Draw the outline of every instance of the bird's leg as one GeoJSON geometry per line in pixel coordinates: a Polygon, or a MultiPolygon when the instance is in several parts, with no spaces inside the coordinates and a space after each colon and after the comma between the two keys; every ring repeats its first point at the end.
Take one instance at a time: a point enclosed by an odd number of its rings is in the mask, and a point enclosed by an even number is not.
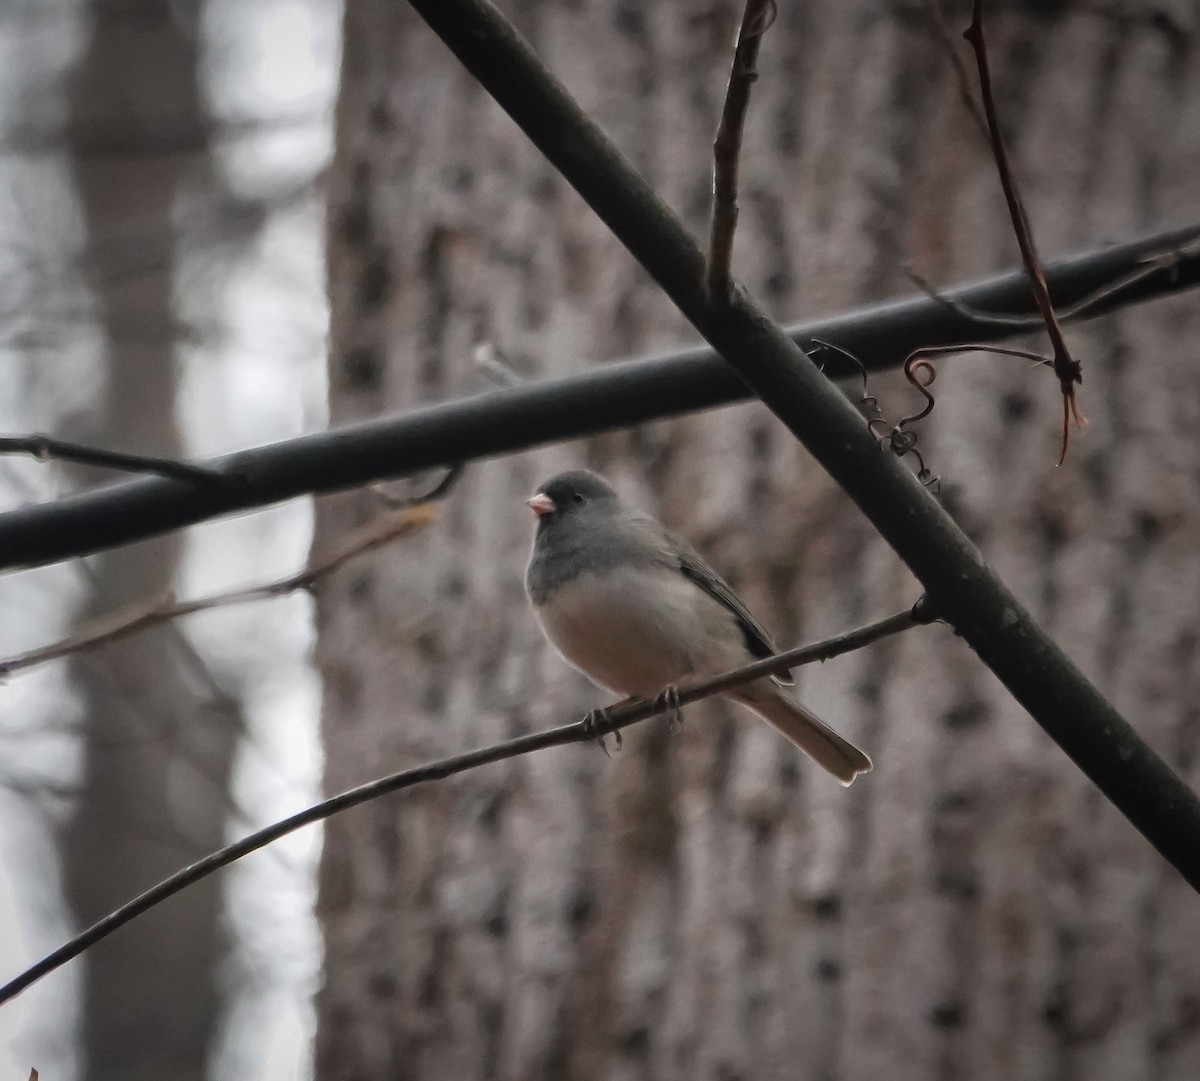
{"type": "Polygon", "coordinates": [[[676,734],[682,730],[683,722],[682,710],[678,688],[673,684],[667,686],[655,696],[652,703],[656,711],[666,712],[668,716],[668,729],[671,734],[676,734]]]}

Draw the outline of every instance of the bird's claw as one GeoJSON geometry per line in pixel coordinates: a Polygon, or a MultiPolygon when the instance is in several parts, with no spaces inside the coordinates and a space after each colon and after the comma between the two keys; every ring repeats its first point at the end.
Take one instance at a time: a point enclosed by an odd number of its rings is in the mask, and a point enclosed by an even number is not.
{"type": "Polygon", "coordinates": [[[677,686],[669,685],[657,694],[652,702],[656,712],[667,712],[668,722],[668,729],[671,734],[678,734],[683,728],[683,718],[679,692],[677,686]]]}
{"type": "Polygon", "coordinates": [[[607,756],[611,757],[607,744],[607,735],[613,734],[616,751],[620,751],[623,746],[623,738],[620,730],[611,728],[611,718],[608,708],[598,708],[588,712],[582,720],[583,731],[586,738],[597,743],[607,756]]]}

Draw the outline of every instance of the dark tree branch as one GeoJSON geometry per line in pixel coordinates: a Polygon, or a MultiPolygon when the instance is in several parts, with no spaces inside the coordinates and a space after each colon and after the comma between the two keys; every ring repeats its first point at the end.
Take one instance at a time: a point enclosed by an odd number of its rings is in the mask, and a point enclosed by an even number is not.
{"type": "Polygon", "coordinates": [[[762,676],[839,656],[916,626],[932,622],[937,618],[922,598],[911,609],[823,642],[802,646],[707,680],[681,685],[668,701],[637,700],[594,712],[578,722],[521,736],[481,749],[389,775],[334,796],[252,834],[209,855],[170,876],[77,935],[0,987],[0,1006],[148,910],[223,867],[299,829],[369,801],[421,783],[443,779],[477,767],[546,748],[595,740],[660,714],[738,686],[762,676]]]}
{"type": "Polygon", "coordinates": [[[756,64],[762,38],[774,17],[774,0],[746,0],[728,83],[724,105],[714,145],[713,199],[707,279],[710,298],[717,303],[724,301],[732,287],[731,267],[734,238],[739,210],[737,199],[739,165],[744,127],[752,86],[757,77],[756,64]]]}
{"type": "Polygon", "coordinates": [[[409,0],[415,9],[588,203],[696,327],[768,407],[776,413],[868,517],[923,584],[936,611],[951,624],[1031,715],[1195,889],[1200,889],[1200,801],[1089,682],[1021,606],[949,516],[892,454],[882,454],[854,408],[787,336],[739,289],[718,312],[709,305],[704,281],[705,257],[683,226],[546,69],[526,43],[487,0],[409,0]]]}
{"type": "Polygon", "coordinates": [[[1071,418],[1080,426],[1086,425],[1086,419],[1078,408],[1075,385],[1082,383],[1082,366],[1069,351],[1051,299],[1049,288],[1038,256],[1023,203],[1012,171],[998,117],[990,76],[983,22],[983,0],[974,0],[972,21],[964,35],[974,51],[978,70],[983,107],[997,170],[1024,265],[1030,281],[1035,301],[1053,348],[1053,368],[1058,379],[1063,400],[1063,420],[1059,465],[1064,461],[1067,452],[1071,418]]]}
{"type": "MultiPolygon", "coordinates": [[[[660,357],[609,364],[573,376],[513,387],[236,453],[204,464],[222,475],[225,484],[209,486],[156,477],[113,483],[44,504],[0,513],[0,571],[75,558],[221,516],[301,496],[347,489],[382,479],[409,476],[456,462],[482,459],[745,400],[753,396],[744,381],[708,347],[697,346],[660,357]]],[[[1027,314],[1030,309],[1028,282],[1022,271],[1013,272],[933,298],[922,296],[890,302],[831,318],[792,326],[786,333],[803,346],[817,338],[838,345],[862,363],[831,357],[824,370],[834,380],[899,366],[915,348],[1004,339],[1012,328],[980,324],[968,312],[1027,314]]],[[[1086,309],[1089,317],[1200,285],[1200,249],[1186,247],[1200,237],[1198,224],[1051,265],[1046,272],[1057,304],[1076,304],[1103,291],[1103,298],[1086,309]],[[1108,287],[1137,272],[1137,279],[1112,292],[1108,287]],[[1152,262],[1151,274],[1139,275],[1152,262]]]]}

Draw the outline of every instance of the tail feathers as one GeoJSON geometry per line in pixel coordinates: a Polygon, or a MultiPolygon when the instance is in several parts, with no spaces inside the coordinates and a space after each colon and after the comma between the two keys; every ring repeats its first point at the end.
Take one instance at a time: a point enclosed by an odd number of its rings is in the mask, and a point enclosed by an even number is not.
{"type": "Polygon", "coordinates": [[[754,711],[834,777],[844,786],[849,786],[859,774],[869,772],[874,766],[867,755],[827,726],[813,714],[784,696],[777,688],[771,686],[769,692],[764,693],[756,687],[751,695],[736,699],[754,711]]]}

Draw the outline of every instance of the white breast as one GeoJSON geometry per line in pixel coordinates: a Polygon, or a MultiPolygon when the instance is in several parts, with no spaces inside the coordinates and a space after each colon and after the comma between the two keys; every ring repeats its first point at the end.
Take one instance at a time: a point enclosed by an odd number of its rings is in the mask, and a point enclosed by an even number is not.
{"type": "Polygon", "coordinates": [[[745,654],[734,618],[693,583],[657,569],[602,575],[583,575],[557,590],[548,603],[534,610],[548,639],[568,661],[595,682],[619,694],[649,698],[692,673],[714,671],[733,666],[745,654]]]}

